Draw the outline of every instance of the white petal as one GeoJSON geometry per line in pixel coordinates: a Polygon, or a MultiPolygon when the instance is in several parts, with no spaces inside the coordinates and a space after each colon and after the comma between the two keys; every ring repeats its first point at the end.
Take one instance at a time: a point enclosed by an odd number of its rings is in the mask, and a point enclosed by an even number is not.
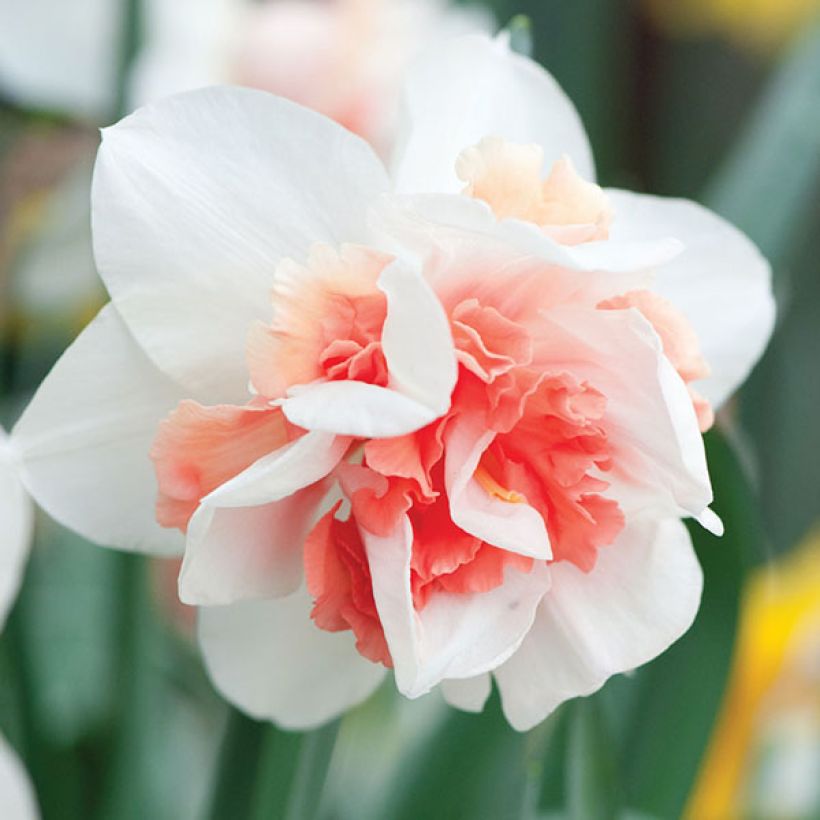
{"type": "Polygon", "coordinates": [[[31,502],[18,476],[17,456],[4,431],[0,427],[0,522],[2,522],[2,535],[0,535],[0,629],[1,629],[17,595],[24,571],[30,545],[33,520],[33,512],[31,502]]]}
{"type": "Polygon", "coordinates": [[[40,814],[31,782],[17,755],[4,738],[0,734],[0,816],[5,820],[37,820],[40,814]]]}
{"type": "Polygon", "coordinates": [[[498,136],[513,142],[538,144],[543,147],[546,169],[564,154],[569,155],[580,175],[589,180],[594,179],[594,168],[587,138],[575,108],[552,77],[531,60],[512,53],[502,38],[492,40],[483,36],[469,36],[453,40],[422,55],[407,76],[404,99],[403,126],[393,165],[397,189],[404,192],[459,192],[464,185],[455,174],[456,159],[462,150],[477,143],[485,136],[498,136]]]}
{"type": "Polygon", "coordinates": [[[244,602],[223,607],[204,607],[199,612],[199,638],[208,671],[215,685],[229,701],[255,718],[271,720],[286,729],[301,730],[317,727],[367,698],[379,684],[386,672],[383,667],[363,659],[356,651],[351,631],[333,633],[321,630],[310,620],[311,599],[303,589],[290,596],[276,600],[244,602]]]}
{"type": "Polygon", "coordinates": [[[207,606],[228,604],[244,600],[280,597],[293,593],[301,584],[304,541],[319,515],[321,502],[327,494],[328,486],[324,483],[318,483],[278,501],[251,507],[218,507],[202,504],[192,517],[188,527],[185,555],[179,579],[179,597],[185,604],[207,606]]]}
{"type": "Polygon", "coordinates": [[[628,527],[614,544],[600,550],[595,568],[587,575],[568,562],[552,564],[552,586],[539,607],[533,627],[514,656],[495,672],[505,714],[514,728],[524,731],[540,722],[565,700],[595,692],[613,674],[631,670],[660,654],[689,628],[698,609],[702,586],[702,574],[684,525],[677,518],[656,522],[644,522],[628,527]]]}
{"type": "Polygon", "coordinates": [[[203,498],[189,524],[179,588],[181,601],[194,605],[228,604],[239,600],[287,595],[298,587],[302,576],[302,548],[305,538],[315,522],[320,503],[327,494],[328,486],[322,481],[336,466],[349,446],[349,440],[324,433],[313,432],[258,460],[244,471],[203,498]]]}
{"type": "Polygon", "coordinates": [[[382,334],[382,343],[389,374],[391,388],[419,402],[439,416],[449,411],[451,394],[456,383],[457,367],[453,342],[448,319],[440,302],[421,274],[395,261],[385,269],[379,279],[378,286],[387,296],[387,313],[382,334]]]}
{"type": "Polygon", "coordinates": [[[309,430],[333,432],[340,435],[367,438],[389,437],[403,435],[420,429],[440,416],[439,412],[393,390],[357,381],[331,381],[318,383],[293,391],[291,396],[282,402],[283,411],[291,423],[309,430]]]}
{"type": "Polygon", "coordinates": [[[371,226],[382,238],[382,243],[400,253],[405,247],[424,257],[434,248],[447,250],[459,248],[469,243],[504,249],[504,253],[520,257],[529,256],[540,262],[558,266],[561,270],[551,274],[565,279],[567,294],[583,289],[593,303],[628,290],[650,286],[654,269],[668,262],[682,252],[683,244],[674,238],[591,242],[575,246],[561,245],[534,224],[514,219],[497,220],[487,205],[480,200],[457,194],[414,194],[410,195],[388,195],[380,198],[370,215],[371,226]],[[577,276],[579,271],[599,276],[577,276]]]}
{"type": "Polygon", "coordinates": [[[537,604],[550,584],[545,565],[538,565],[528,574],[508,567],[503,585],[483,594],[434,594],[420,613],[414,610],[410,582],[410,561],[413,535],[409,520],[404,515],[395,533],[388,537],[377,537],[365,530],[360,530],[365,545],[373,583],[374,598],[394,666],[396,685],[409,698],[420,697],[445,678],[470,678],[496,668],[514,652],[531,626],[537,604]]]}
{"type": "Polygon", "coordinates": [[[775,315],[775,304],[772,296],[770,267],[753,243],[741,232],[709,210],[691,201],[656,197],[615,190],[607,192],[616,214],[612,230],[612,238],[647,239],[672,236],[684,242],[685,251],[658,271],[655,289],[675,304],[687,317],[698,335],[705,358],[712,368],[712,376],[697,384],[697,389],[717,407],[740,385],[762,353],[771,334],[775,315]]]}
{"type": "Polygon", "coordinates": [[[310,432],[279,449],[259,459],[242,472],[216,489],[202,500],[202,505],[210,507],[248,507],[280,500],[303,488],[322,479],[333,470],[350,445],[350,439],[323,432],[310,432]]]}
{"type": "Polygon", "coordinates": [[[649,322],[636,310],[612,311],[569,309],[555,309],[544,314],[537,356],[540,366],[553,370],[566,370],[602,392],[607,400],[605,420],[614,468],[602,477],[613,484],[608,494],[619,502],[627,517],[647,509],[666,515],[700,515],[713,500],[703,442],[690,396],[685,385],[662,351],[661,342],[649,322]]]}
{"type": "Polygon", "coordinates": [[[472,678],[458,680],[454,679],[442,681],[441,686],[442,694],[447,704],[464,711],[477,713],[482,711],[491,691],[491,678],[489,672],[472,678]]]}
{"type": "Polygon", "coordinates": [[[242,402],[246,395],[245,339],[251,322],[270,319],[270,287],[277,262],[286,255],[301,260],[314,242],[366,241],[365,210],[369,201],[388,186],[385,171],[367,144],[330,120],[292,103],[262,92],[236,88],[210,88],[179,95],[143,108],[105,132],[95,171],[93,194],[95,254],[100,272],[114,301],[132,332],[158,366],[193,392],[207,392],[212,402],[242,402]]]}
{"type": "Polygon", "coordinates": [[[179,388],[150,362],[133,339],[116,310],[108,304],[62,356],[38,390],[11,434],[21,456],[21,476],[29,492],[52,517],[94,542],[105,546],[169,554],[181,551],[182,539],[178,532],[161,528],[156,522],[154,512],[157,488],[153,467],[148,454],[158,423],[183,397],[179,388]]]}
{"type": "Polygon", "coordinates": [[[489,495],[473,477],[481,457],[495,435],[484,430],[479,422],[465,417],[451,425],[445,441],[445,482],[452,520],[459,528],[494,546],[530,557],[547,560],[553,556],[543,517],[527,503],[508,503],[489,495]]]}
{"type": "Polygon", "coordinates": [[[115,101],[123,5],[109,0],[73,0],[69,4],[50,0],[1,0],[0,5],[0,92],[24,106],[58,111],[75,116],[103,119],[112,113],[115,101]]]}

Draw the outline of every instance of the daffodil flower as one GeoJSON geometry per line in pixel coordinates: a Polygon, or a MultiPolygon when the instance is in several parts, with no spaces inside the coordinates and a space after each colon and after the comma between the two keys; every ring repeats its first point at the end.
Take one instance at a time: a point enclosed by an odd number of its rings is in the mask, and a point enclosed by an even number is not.
{"type": "Polygon", "coordinates": [[[368,145],[324,116],[263,92],[223,88],[194,91],[148,106],[104,132],[93,189],[95,255],[112,300],[57,363],[13,432],[28,489],[51,515],[101,545],[169,553],[185,548],[179,595],[199,608],[199,639],[212,679],[228,698],[249,713],[294,729],[318,725],[368,696],[391,669],[399,691],[412,699],[440,686],[450,704],[481,710],[494,675],[507,719],[519,730],[535,725],[566,699],[594,692],[609,677],[654,658],[688,628],[698,609],[702,578],[682,517],[718,531],[701,432],[766,346],[774,315],[768,266],[747,237],[697,204],[599,188],[581,119],[551,76],[498,40],[461,38],[425,55],[406,79],[403,124],[389,174],[368,145]]]}

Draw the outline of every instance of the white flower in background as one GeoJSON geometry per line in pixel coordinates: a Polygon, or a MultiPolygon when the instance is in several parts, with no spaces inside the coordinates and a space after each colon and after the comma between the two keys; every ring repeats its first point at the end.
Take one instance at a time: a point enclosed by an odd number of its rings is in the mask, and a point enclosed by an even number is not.
{"type": "MultiPolygon", "coordinates": [[[[0,523],[2,527],[0,538],[0,629],[5,624],[5,620],[18,592],[30,546],[33,512],[30,500],[18,477],[18,467],[16,454],[4,431],[0,427],[0,523]]],[[[28,776],[15,753],[0,735],[0,817],[9,820],[30,820],[39,816],[32,788],[28,776]]]]}
{"type": "Polygon", "coordinates": [[[340,122],[381,149],[388,149],[395,131],[396,104],[403,72],[422,49],[461,34],[490,31],[494,26],[490,15],[482,9],[438,0],[267,0],[207,0],[146,0],[146,44],[134,66],[131,89],[134,105],[154,100],[175,92],[217,83],[236,84],[265,90],[288,98],[340,122]]]}
{"type": "Polygon", "coordinates": [[[366,697],[392,667],[399,691],[414,698],[441,684],[446,699],[464,709],[481,709],[495,676],[507,718],[519,730],[533,726],[564,700],[597,690],[609,676],[653,659],[689,627],[699,604],[702,576],[681,518],[689,515],[718,531],[700,431],[748,372],[770,335],[774,312],[768,267],[748,238],[697,204],[599,188],[578,114],[548,74],[498,41],[466,36],[428,53],[408,75],[402,124],[389,175],[367,144],[326,118],[278,97],[242,89],[201,89],[148,106],[104,133],[93,193],[95,255],[112,300],[64,354],[14,429],[26,486],[51,515],[99,544],[165,553],[186,549],[179,590],[184,601],[200,606],[199,638],[213,681],[240,708],[292,728],[316,726],[366,697]]]}
{"type": "Polygon", "coordinates": [[[75,0],[71,3],[55,0],[0,0],[0,95],[23,107],[54,111],[74,117],[99,121],[109,118],[116,105],[118,65],[122,38],[124,3],[111,0],[75,0]]]}
{"type": "MultiPolygon", "coordinates": [[[[459,34],[488,31],[494,27],[490,14],[479,7],[459,6],[442,0],[152,0],[142,0],[139,13],[139,50],[128,84],[128,103],[131,107],[184,90],[215,84],[238,84],[278,93],[321,112],[383,146],[392,135],[395,116],[394,103],[404,69],[421,49],[459,34]]],[[[0,94],[25,107],[52,110],[77,117],[107,122],[117,104],[118,74],[124,37],[124,3],[107,0],[0,0],[0,94]]]]}

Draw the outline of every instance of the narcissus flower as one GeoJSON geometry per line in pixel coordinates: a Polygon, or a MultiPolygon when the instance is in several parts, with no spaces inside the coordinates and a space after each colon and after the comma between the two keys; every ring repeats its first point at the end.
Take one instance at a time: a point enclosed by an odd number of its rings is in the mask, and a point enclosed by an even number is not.
{"type": "Polygon", "coordinates": [[[517,729],[534,725],[565,699],[592,692],[609,677],[652,659],[688,628],[698,608],[702,577],[681,517],[718,529],[700,432],[743,378],[767,342],[773,315],[768,266],[746,237],[698,204],[598,188],[580,118],[550,76],[497,41],[468,36],[426,56],[407,79],[404,130],[388,176],[368,145],[326,118],[271,95],[232,88],[193,92],[147,107],[104,133],[93,193],[96,258],[112,299],[56,365],[14,431],[28,486],[49,513],[93,540],[121,548],[173,552],[186,538],[180,597],[200,607],[199,638],[211,676],[228,698],[250,713],[290,727],[314,726],[363,700],[391,669],[400,692],[414,698],[440,685],[448,701],[464,709],[481,709],[495,675],[506,715],[517,729]]]}

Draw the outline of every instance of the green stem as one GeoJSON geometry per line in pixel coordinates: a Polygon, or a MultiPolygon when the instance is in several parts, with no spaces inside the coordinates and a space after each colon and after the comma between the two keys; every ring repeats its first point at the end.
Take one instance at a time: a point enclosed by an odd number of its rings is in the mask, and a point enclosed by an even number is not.
{"type": "Polygon", "coordinates": [[[224,820],[229,817],[238,820],[249,816],[260,767],[260,754],[267,729],[264,724],[247,717],[235,709],[231,709],[217,764],[216,776],[208,816],[213,820],[224,820]]]}
{"type": "Polygon", "coordinates": [[[326,778],[339,728],[338,720],[303,736],[300,752],[285,816],[286,820],[313,820],[318,817],[326,778]]]}

